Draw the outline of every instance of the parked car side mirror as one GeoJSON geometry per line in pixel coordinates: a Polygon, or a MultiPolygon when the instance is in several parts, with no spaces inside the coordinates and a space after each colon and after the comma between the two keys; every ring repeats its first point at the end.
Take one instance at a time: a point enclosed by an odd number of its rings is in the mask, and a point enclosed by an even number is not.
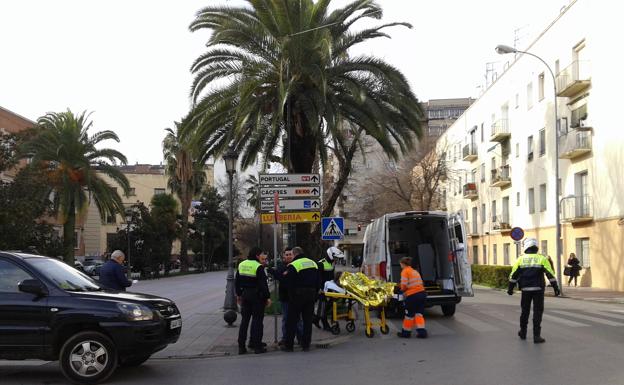
{"type": "Polygon", "coordinates": [[[39,280],[35,279],[28,279],[21,281],[18,285],[18,289],[22,292],[33,294],[39,296],[43,296],[48,294],[48,290],[46,288],[39,280]]]}

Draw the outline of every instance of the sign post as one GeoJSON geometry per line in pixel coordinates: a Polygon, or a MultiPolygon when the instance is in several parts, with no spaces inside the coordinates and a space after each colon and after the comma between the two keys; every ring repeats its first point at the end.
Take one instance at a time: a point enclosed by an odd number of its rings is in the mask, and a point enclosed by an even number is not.
{"type": "MultiPolygon", "coordinates": [[[[321,217],[319,212],[321,205],[320,174],[259,174],[259,188],[260,224],[273,224],[273,245],[274,267],[277,267],[278,257],[278,228],[282,223],[292,223],[319,222],[321,217]]],[[[277,313],[274,311],[274,343],[278,342],[278,328],[277,313]]],[[[277,280],[274,280],[274,293],[277,293],[277,280]]]]}

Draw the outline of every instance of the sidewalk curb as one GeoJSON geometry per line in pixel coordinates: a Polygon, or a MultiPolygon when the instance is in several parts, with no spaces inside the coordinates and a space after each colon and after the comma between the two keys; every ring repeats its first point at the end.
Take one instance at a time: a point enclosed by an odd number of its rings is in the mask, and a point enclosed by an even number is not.
{"type": "MultiPolygon", "coordinates": [[[[590,298],[575,297],[571,296],[567,296],[564,291],[564,293],[558,297],[561,298],[574,300],[581,301],[587,301],[599,303],[618,304],[622,304],[624,303],[621,299],[603,298],[599,300],[594,297],[590,298]]],[[[484,286],[476,284],[473,284],[473,286],[479,289],[496,291],[505,292],[505,289],[498,288],[494,287],[484,286]]],[[[554,294],[547,291],[545,294],[546,297],[550,297],[555,298],[554,294]]]]}
{"type": "MultiPolygon", "coordinates": [[[[240,355],[230,352],[211,352],[207,353],[182,355],[174,355],[150,358],[150,360],[182,360],[203,359],[207,359],[225,357],[237,357],[240,355]]],[[[333,338],[321,340],[312,343],[315,349],[326,349],[346,342],[352,338],[353,333],[350,334],[333,338]]],[[[273,353],[280,352],[279,348],[276,344],[272,343],[267,346],[267,353],[273,353]]],[[[253,355],[252,351],[246,355],[253,355]]]]}

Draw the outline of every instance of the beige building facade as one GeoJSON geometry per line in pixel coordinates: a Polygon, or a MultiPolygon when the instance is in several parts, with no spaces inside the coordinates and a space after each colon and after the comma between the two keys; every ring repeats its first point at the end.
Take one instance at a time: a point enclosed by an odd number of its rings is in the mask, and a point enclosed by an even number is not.
{"type": "MultiPolygon", "coordinates": [[[[613,50],[607,42],[624,34],[624,26],[616,18],[609,3],[579,0],[570,2],[536,40],[522,49],[542,58],[555,72],[555,86],[547,68],[536,58],[522,54],[501,56],[506,62],[503,72],[457,121],[438,139],[437,148],[445,152],[450,171],[444,193],[449,211],[460,211],[464,215],[469,242],[468,250],[474,264],[512,265],[521,252],[509,235],[513,226],[524,229],[526,236],[538,238],[543,254],[550,255],[556,263],[555,240],[556,210],[560,210],[562,238],[561,270],[572,252],[580,259],[583,267],[580,283],[584,286],[624,290],[624,131],[618,126],[619,96],[622,88],[620,64],[613,58],[613,50]],[[555,132],[554,100],[557,104],[559,132],[555,132]],[[559,157],[555,155],[555,140],[559,141],[559,157]],[[559,182],[555,178],[556,164],[559,168],[559,182]],[[556,197],[556,182],[560,187],[560,195],[556,197]]],[[[493,46],[506,42],[493,41],[493,46]]]]}
{"type": "MultiPolygon", "coordinates": [[[[122,189],[118,187],[123,203],[128,206],[141,202],[148,207],[154,195],[166,193],[171,194],[171,190],[167,186],[167,176],[163,165],[138,164],[129,166],[121,166],[120,168],[130,183],[130,193],[126,196],[122,194],[122,189]]],[[[83,224],[77,229],[79,232],[80,256],[101,256],[107,252],[110,238],[116,234],[118,230],[126,228],[125,219],[120,215],[109,217],[102,221],[95,205],[91,204],[83,224]]],[[[214,185],[213,165],[206,165],[206,185],[214,185]]],[[[180,246],[177,240],[173,246],[172,254],[179,254],[180,246]]],[[[114,186],[117,184],[108,177],[103,176],[108,183],[114,186]]]]}

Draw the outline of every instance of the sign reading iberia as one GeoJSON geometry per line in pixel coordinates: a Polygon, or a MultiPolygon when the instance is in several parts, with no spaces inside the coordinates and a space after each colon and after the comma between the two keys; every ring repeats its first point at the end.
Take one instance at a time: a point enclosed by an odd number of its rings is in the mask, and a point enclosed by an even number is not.
{"type": "MultiPolygon", "coordinates": [[[[319,222],[321,217],[320,212],[316,211],[311,211],[307,212],[280,212],[278,215],[278,223],[292,223],[315,222],[319,222]]],[[[266,224],[275,223],[275,218],[274,213],[261,213],[261,223],[266,224]]]]}

